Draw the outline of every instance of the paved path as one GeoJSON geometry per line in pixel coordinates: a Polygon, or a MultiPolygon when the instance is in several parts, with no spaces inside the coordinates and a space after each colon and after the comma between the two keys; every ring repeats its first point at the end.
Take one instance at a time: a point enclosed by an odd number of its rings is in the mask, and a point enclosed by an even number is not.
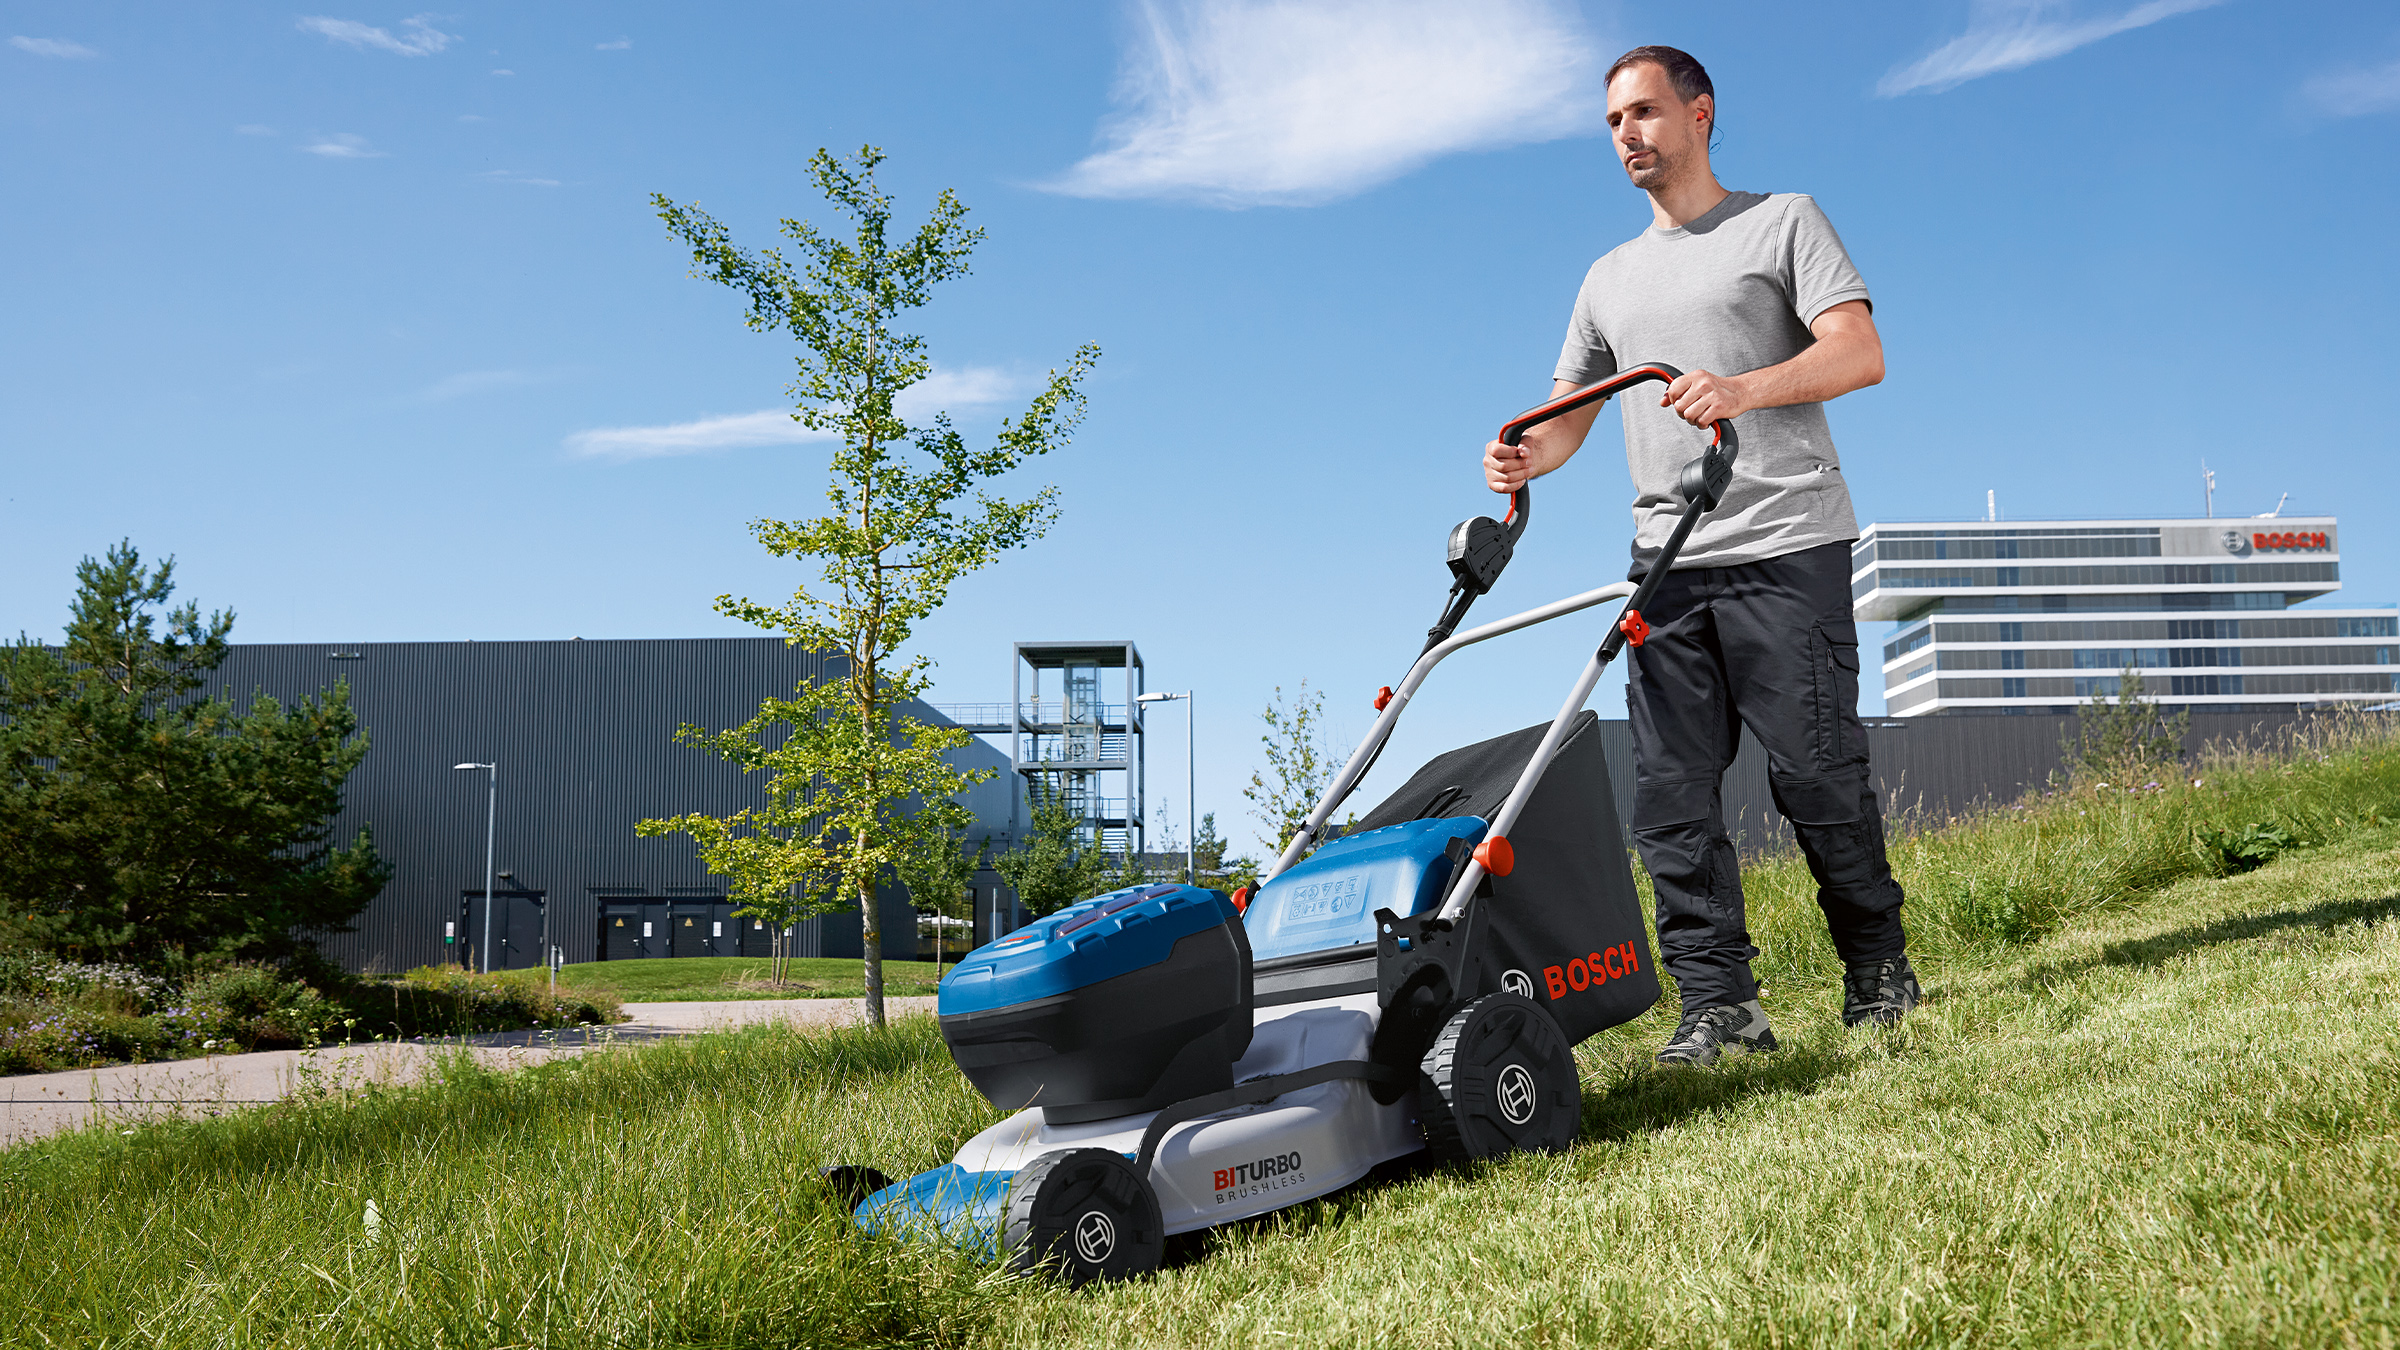
{"type": "MultiPolygon", "coordinates": [[[[272,1051],[57,1073],[0,1077],[0,1147],[92,1124],[133,1125],[144,1119],[181,1115],[211,1116],[280,1100],[296,1092],[346,1091],[370,1084],[403,1084],[423,1075],[434,1052],[464,1043],[485,1065],[506,1068],[611,1045],[635,1043],[773,1021],[812,1026],[854,1023],[863,1013],[860,999],[798,999],[624,1004],[630,1020],[612,1027],[486,1034],[434,1043],[381,1043],[296,1051],[272,1051]]],[[[932,1011],[934,997],[888,998],[889,1015],[932,1011]]]]}

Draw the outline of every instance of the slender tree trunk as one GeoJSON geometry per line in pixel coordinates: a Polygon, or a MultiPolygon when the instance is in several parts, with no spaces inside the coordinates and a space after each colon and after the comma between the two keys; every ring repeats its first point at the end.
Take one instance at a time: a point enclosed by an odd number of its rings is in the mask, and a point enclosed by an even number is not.
{"type": "Polygon", "coordinates": [[[872,878],[860,881],[860,902],[862,918],[863,969],[865,1022],[873,1028],[882,1029],[886,1025],[880,945],[881,940],[880,923],[872,878]]]}

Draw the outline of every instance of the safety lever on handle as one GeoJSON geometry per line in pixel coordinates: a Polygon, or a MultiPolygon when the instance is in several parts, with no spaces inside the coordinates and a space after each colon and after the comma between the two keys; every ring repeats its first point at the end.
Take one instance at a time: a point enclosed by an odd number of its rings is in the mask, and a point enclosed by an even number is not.
{"type": "Polygon", "coordinates": [[[1738,436],[1730,421],[1720,419],[1712,424],[1715,435],[1709,448],[1684,468],[1678,484],[1686,505],[1671,536],[1643,577],[1634,595],[1628,599],[1619,622],[1611,628],[1597,651],[1602,664],[1614,659],[1626,644],[1641,646],[1651,630],[1641,613],[1665,577],[1701,516],[1718,505],[1730,484],[1738,448],[1738,436]]]}

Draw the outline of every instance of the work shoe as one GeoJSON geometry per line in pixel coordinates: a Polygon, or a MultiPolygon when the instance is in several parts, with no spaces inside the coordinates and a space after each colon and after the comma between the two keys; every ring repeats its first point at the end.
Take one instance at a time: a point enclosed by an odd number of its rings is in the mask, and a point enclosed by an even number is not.
{"type": "Polygon", "coordinates": [[[1906,1014],[1924,1001],[1924,995],[1907,957],[1903,955],[1879,961],[1849,965],[1845,978],[1845,1004],[1842,1017],[1846,1025],[1854,1027],[1865,1024],[1891,1025],[1899,1022],[1906,1014]]]}
{"type": "Polygon", "coordinates": [[[1712,1066],[1726,1048],[1751,1052],[1774,1051],[1778,1046],[1760,1003],[1755,999],[1741,1004],[1712,1007],[1686,1013],[1673,1037],[1657,1056],[1660,1065],[1712,1066]]]}

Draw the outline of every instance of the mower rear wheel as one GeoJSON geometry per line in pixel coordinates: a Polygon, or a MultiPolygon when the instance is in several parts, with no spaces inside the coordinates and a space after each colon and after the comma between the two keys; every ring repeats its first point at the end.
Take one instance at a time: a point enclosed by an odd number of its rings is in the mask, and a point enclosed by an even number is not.
{"type": "Polygon", "coordinates": [[[1431,1153],[1442,1162],[1462,1162],[1498,1157],[1518,1150],[1562,1152],[1574,1142],[1580,1127],[1580,1081],[1568,1040],[1553,1018],[1542,1007],[1520,994],[1502,992],[1476,999],[1452,1013],[1420,1063],[1419,1112],[1431,1153]]]}
{"type": "Polygon", "coordinates": [[[1001,1239],[1011,1270],[1051,1269],[1073,1287],[1093,1281],[1128,1279],[1155,1271],[1163,1259],[1164,1233],[1160,1206],[1152,1186],[1131,1160],[1111,1150],[1086,1148],[1045,1153],[1020,1169],[1012,1180],[1001,1239]]]}

